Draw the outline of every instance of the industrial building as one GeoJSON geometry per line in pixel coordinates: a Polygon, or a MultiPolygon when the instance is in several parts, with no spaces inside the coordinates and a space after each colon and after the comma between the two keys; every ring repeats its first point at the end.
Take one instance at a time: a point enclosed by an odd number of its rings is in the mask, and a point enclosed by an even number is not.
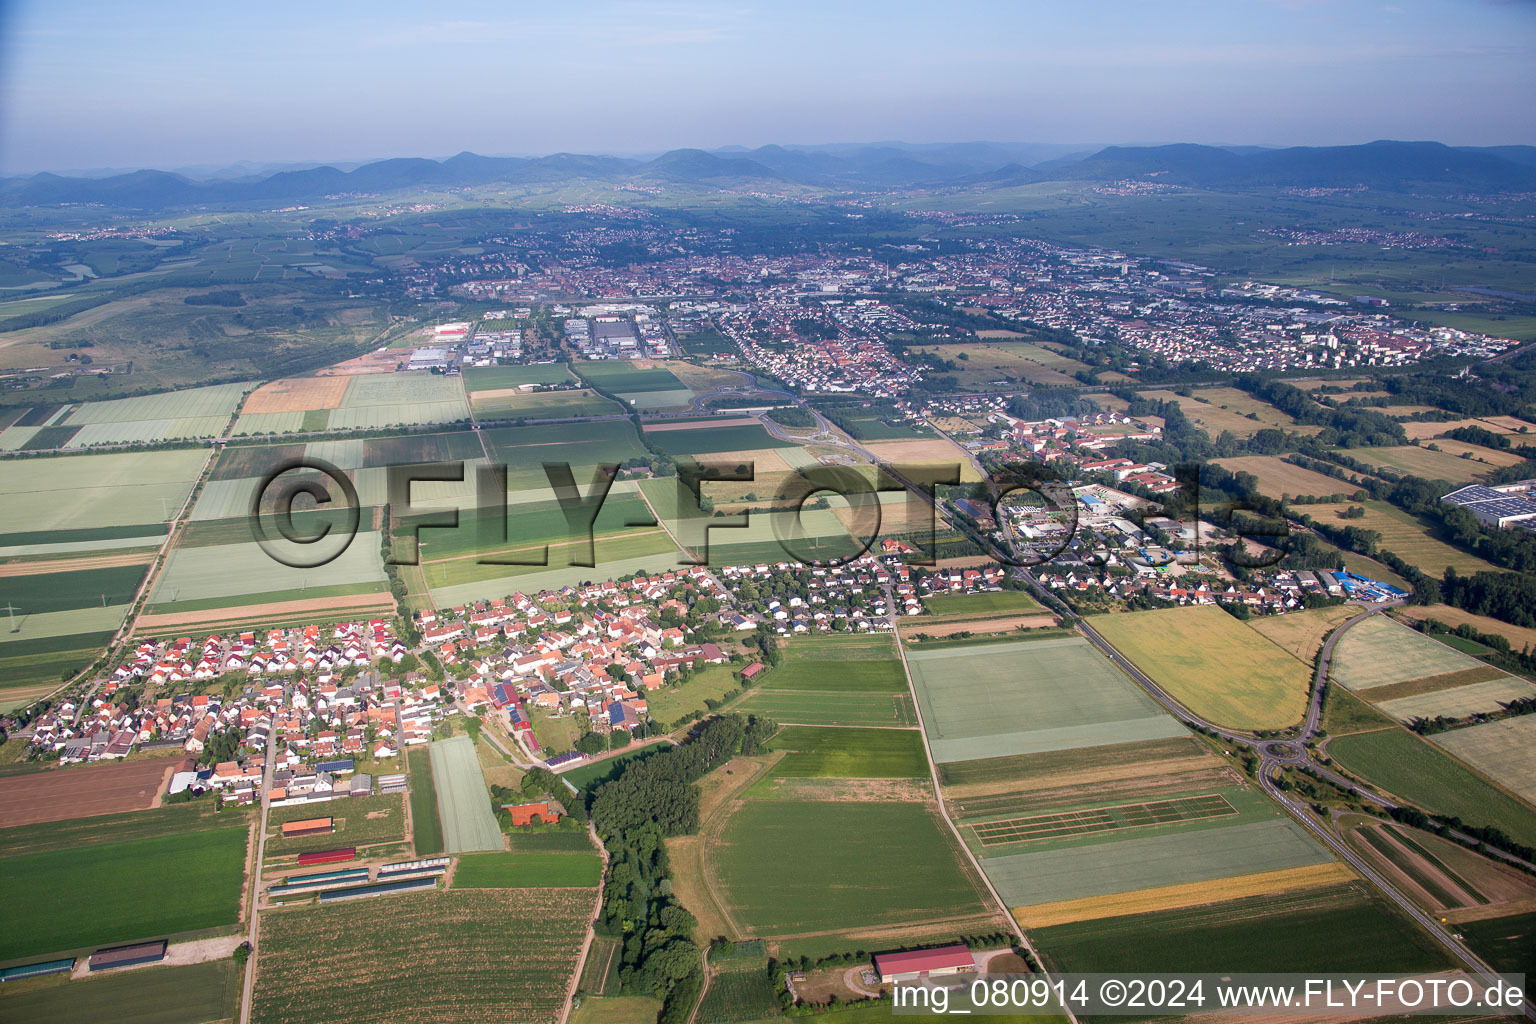
{"type": "Polygon", "coordinates": [[[1465,508],[1485,524],[1499,528],[1513,526],[1536,531],[1536,502],[1532,496],[1536,491],[1536,480],[1524,480],[1492,487],[1476,484],[1461,488],[1441,497],[1443,502],[1465,508]]]}

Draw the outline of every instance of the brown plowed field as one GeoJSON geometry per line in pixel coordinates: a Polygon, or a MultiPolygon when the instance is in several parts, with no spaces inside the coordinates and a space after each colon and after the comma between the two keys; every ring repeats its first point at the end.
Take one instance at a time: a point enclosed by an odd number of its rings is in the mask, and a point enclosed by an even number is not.
{"type": "Polygon", "coordinates": [[[172,771],[186,763],[186,758],[178,756],[123,763],[108,763],[56,769],[0,779],[0,827],[10,827],[151,808],[172,771]]]}

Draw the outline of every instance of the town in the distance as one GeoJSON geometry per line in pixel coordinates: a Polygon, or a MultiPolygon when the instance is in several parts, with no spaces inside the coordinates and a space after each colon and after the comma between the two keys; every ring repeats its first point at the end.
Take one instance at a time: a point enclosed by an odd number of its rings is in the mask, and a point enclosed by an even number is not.
{"type": "MultiPolygon", "coordinates": [[[[1044,981],[1052,1001],[1004,1017],[1073,1024],[1099,1015],[1049,984],[1082,974],[1339,972],[1449,981],[1536,972],[1536,148],[1383,142],[1333,147],[764,146],[643,157],[449,158],[214,174],[17,175],[0,182],[0,1020],[270,1024],[488,1020],[533,1024],[875,1024],[918,991],[923,1021],[989,976],[1044,981]]],[[[1512,1003],[1450,1018],[1512,1021],[1532,1008],[1512,1003]]],[[[1378,1007],[1310,1015],[1335,1023],[1384,1018],[1378,1007]]]]}

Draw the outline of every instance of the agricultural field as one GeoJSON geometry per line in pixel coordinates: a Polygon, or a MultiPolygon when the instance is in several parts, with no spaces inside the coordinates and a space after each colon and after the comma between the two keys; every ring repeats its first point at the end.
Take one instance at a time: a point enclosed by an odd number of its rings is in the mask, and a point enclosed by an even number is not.
{"type": "Polygon", "coordinates": [[[1250,473],[1257,477],[1259,492],[1266,496],[1276,498],[1305,496],[1326,497],[1336,495],[1349,496],[1361,489],[1345,481],[1294,465],[1277,456],[1243,456],[1214,460],[1216,464],[1234,473],[1250,473]]]}
{"type": "Polygon", "coordinates": [[[538,364],[481,367],[467,367],[462,372],[463,383],[472,400],[477,393],[517,388],[527,385],[547,386],[568,384],[575,380],[565,363],[542,363],[538,364]]]}
{"type": "Polygon", "coordinates": [[[760,715],[784,724],[836,726],[899,726],[916,724],[910,693],[894,644],[889,636],[832,636],[795,638],[784,647],[781,664],[760,678],[735,706],[735,710],[760,715]]]}
{"type": "MultiPolygon", "coordinates": [[[[650,427],[646,429],[646,440],[668,454],[675,456],[706,456],[797,447],[794,442],[775,438],[757,423],[743,424],[740,417],[729,417],[713,422],[706,420],[650,427]]],[[[717,458],[702,460],[708,462],[730,461],[717,458]]]]}
{"type": "Polygon", "coordinates": [[[430,745],[431,766],[447,853],[454,854],[484,850],[497,851],[504,849],[502,834],[490,807],[489,795],[475,752],[473,742],[466,736],[457,736],[449,739],[433,741],[430,745]]]}
{"type": "Polygon", "coordinates": [[[1072,638],[909,651],[907,657],[934,760],[943,763],[1186,735],[1184,729],[1083,639],[1072,638]]]}
{"type": "Polygon", "coordinates": [[[1025,591],[1000,591],[960,594],[942,594],[925,599],[925,614],[912,624],[926,624],[952,619],[982,618],[1040,611],[1042,607],[1025,591]]]}
{"type": "Polygon", "coordinates": [[[242,824],[181,834],[159,835],[10,855],[0,861],[0,895],[7,909],[8,926],[0,936],[0,961],[71,950],[94,944],[99,946],[235,924],[239,920],[249,829],[242,824]],[[147,900],[137,886],[103,884],[104,878],[177,878],[178,885],[147,900]]]}
{"type": "Polygon", "coordinates": [[[777,1017],[782,1013],[774,982],[769,974],[765,963],[727,964],[712,977],[695,1019],[700,1024],[733,1024],[777,1017]]]}
{"type": "Polygon", "coordinates": [[[531,391],[512,388],[482,391],[471,395],[471,408],[477,419],[553,419],[567,417],[618,415],[623,412],[615,403],[589,389],[565,389],[546,391],[531,391]]]}
{"type": "Polygon", "coordinates": [[[418,746],[407,750],[409,774],[409,803],[413,848],[416,855],[422,857],[440,854],[444,847],[442,827],[433,778],[429,749],[418,746]]]}
{"type": "Polygon", "coordinates": [[[1463,484],[1482,479],[1501,465],[1512,464],[1519,461],[1517,456],[1465,444],[1459,446],[1456,452],[1466,452],[1466,458],[1447,449],[1454,442],[1444,441],[1394,447],[1352,448],[1345,453],[1369,465],[1431,480],[1442,480],[1457,484],[1463,484]],[[1432,443],[1443,450],[1436,451],[1427,446],[1432,443]]]}
{"type": "Polygon", "coordinates": [[[975,482],[981,478],[967,453],[948,440],[939,439],[902,440],[883,440],[864,443],[863,447],[870,451],[878,461],[898,466],[907,465],[947,471],[958,470],[961,483],[975,482]]]}
{"type": "Polygon", "coordinates": [[[1315,519],[1336,527],[1353,526],[1379,533],[1382,539],[1377,547],[1389,551],[1435,578],[1443,577],[1446,567],[1453,567],[1461,574],[1468,575],[1481,571],[1497,571],[1493,565],[1482,559],[1453,547],[1431,536],[1426,526],[1404,511],[1382,501],[1369,500],[1356,503],[1312,505],[1305,510],[1315,519]],[[1357,519],[1345,519],[1342,514],[1351,505],[1365,508],[1365,516],[1357,519]]]}
{"type": "Polygon", "coordinates": [[[1249,438],[1262,429],[1279,428],[1305,434],[1318,433],[1319,427],[1298,425],[1295,420],[1266,402],[1235,388],[1217,387],[1199,389],[1193,392],[1194,397],[1185,397],[1168,390],[1142,391],[1141,396],[1148,399],[1175,403],[1196,426],[1202,429],[1213,439],[1223,431],[1229,432],[1239,439],[1249,438]]]}
{"type": "Polygon", "coordinates": [[[183,763],[184,758],[179,756],[124,762],[110,762],[32,773],[21,776],[0,778],[0,828],[149,809],[156,796],[169,781],[169,774],[183,763]]]}
{"type": "MultiPolygon", "coordinates": [[[[713,863],[729,913],[750,935],[780,937],[827,932],[870,933],[906,927],[943,931],[943,921],[987,919],[981,893],[962,866],[953,843],[930,808],[914,802],[806,802],[748,799],[731,813],[717,842],[710,843],[706,855],[713,863]]],[[[965,930],[952,923],[948,933],[965,930]]]]}
{"type": "Polygon", "coordinates": [[[577,374],[607,391],[619,393],[635,393],[651,391],[664,392],[684,389],[683,383],[666,367],[647,360],[599,360],[578,362],[572,367],[577,374]]]}
{"type": "Polygon", "coordinates": [[[1536,697],[1536,687],[1526,680],[1500,674],[1498,669],[1489,668],[1377,688],[1365,692],[1380,711],[1405,724],[1420,718],[1442,717],[1460,719],[1476,714],[1489,714],[1501,711],[1512,701],[1536,697]]]}
{"type": "Polygon", "coordinates": [[[957,362],[955,373],[962,387],[979,388],[999,380],[1015,381],[1020,380],[1039,385],[1054,386],[1075,386],[1080,382],[1070,374],[1089,369],[1086,365],[1041,345],[1020,341],[987,340],[971,343],[921,347],[914,351],[957,362]]]}
{"type": "Polygon", "coordinates": [[[1383,790],[1432,814],[1457,817],[1470,825],[1494,825],[1523,844],[1536,844],[1536,811],[1465,767],[1422,738],[1398,727],[1335,737],[1328,743],[1327,752],[1339,765],[1383,790]]]}
{"type": "Polygon", "coordinates": [[[292,855],[343,846],[363,846],[403,841],[405,837],[404,799],[401,794],[381,794],[330,801],[319,807],[311,804],[274,808],[269,812],[266,851],[268,857],[292,855]],[[282,823],[314,817],[333,817],[334,829],[332,833],[288,838],[282,837],[282,823]]]}
{"type": "Polygon", "coordinates": [[[1439,836],[1362,816],[1358,821],[1347,821],[1344,835],[1356,851],[1372,862],[1425,910],[1448,919],[1489,917],[1528,905],[1536,895],[1536,883],[1519,872],[1439,836]]]}
{"type": "Polygon", "coordinates": [[[1304,713],[1311,677],[1311,669],[1217,606],[1187,606],[1093,617],[1091,624],[1096,631],[1162,688],[1195,714],[1219,726],[1248,730],[1280,729],[1298,722],[1304,713]]]}
{"type": "Polygon", "coordinates": [[[578,968],[585,929],[595,907],[592,892],[584,889],[447,890],[382,897],[388,908],[373,900],[265,912],[261,917],[260,962],[250,1019],[257,1024],[363,1024],[381,1019],[425,1021],[470,1020],[511,1024],[554,1024],[560,1019],[568,984],[578,968]],[[327,969],[315,970],[317,951],[323,951],[327,969]],[[380,927],[380,914],[387,914],[389,927],[380,927]],[[360,989],[369,992],[366,1001],[355,997],[360,989]]]}
{"type": "Polygon", "coordinates": [[[253,541],[202,547],[179,547],[171,553],[150,597],[149,608],[161,612],[264,603],[275,600],[333,596],[343,593],[336,588],[347,588],[346,594],[369,594],[387,589],[380,548],[380,535],[376,532],[360,532],[337,558],[317,568],[295,568],[277,561],[253,541]]]}
{"type": "Polygon", "coordinates": [[[1037,929],[1031,936],[1052,967],[1065,971],[1168,972],[1345,971],[1405,973],[1440,970],[1450,966],[1440,947],[1361,883],[1344,884],[1218,901],[1177,909],[1069,923],[1037,929]]]}
{"type": "Polygon", "coordinates": [[[1030,842],[1027,851],[986,856],[982,866],[1006,903],[1019,907],[1135,892],[1162,887],[1237,878],[1245,875],[1333,863],[1333,856],[1262,796],[1254,794],[1239,824],[1223,824],[1222,817],[1190,820],[1188,828],[1171,825],[1116,830],[1030,842]],[[1036,842],[1047,848],[1034,850],[1036,842]]]}
{"type": "Polygon", "coordinates": [[[1536,913],[1524,913],[1502,917],[1464,922],[1458,926],[1472,948],[1487,960],[1497,971],[1511,973],[1525,973],[1528,978],[1536,973],[1536,913]]]}
{"type": "Polygon", "coordinates": [[[216,436],[223,434],[241,397],[251,385],[235,383],[137,397],[85,403],[74,407],[57,421],[57,425],[79,427],[61,447],[73,449],[105,444],[216,436]]]}
{"type": "Polygon", "coordinates": [[[142,968],[75,981],[49,979],[41,983],[12,982],[0,989],[0,1015],[10,1024],[55,1024],[62,1021],[118,1021],[124,1024],[203,1024],[236,1018],[243,974],[230,959],[178,966],[142,968]]]}
{"type": "Polygon", "coordinates": [[[927,775],[927,764],[922,745],[922,734],[916,730],[790,726],[781,730],[771,741],[772,748],[788,754],[774,766],[772,776],[778,778],[919,778],[927,775]]]}
{"type": "Polygon", "coordinates": [[[594,888],[601,882],[602,859],[587,843],[585,852],[543,851],[539,852],[519,851],[508,853],[493,852],[468,854],[462,857],[453,875],[452,889],[502,889],[579,887],[594,888]]]}
{"type": "MultiPolygon", "coordinates": [[[[1361,622],[1343,634],[1335,646],[1331,669],[1332,678],[1353,690],[1362,691],[1412,680],[1487,668],[1485,664],[1387,617],[1378,615],[1361,622]]],[[[1364,692],[1366,699],[1376,699],[1371,693],[1364,692]]]]}
{"type": "MultiPolygon", "coordinates": [[[[1530,715],[1478,724],[1434,735],[1431,739],[1433,743],[1530,802],[1536,805],[1536,718],[1530,715]]],[[[1532,692],[1528,685],[1523,695],[1530,696],[1532,692]]]]}
{"type": "Polygon", "coordinates": [[[1452,628],[1466,625],[1483,634],[1503,636],[1515,650],[1523,650],[1528,646],[1536,647],[1536,628],[1520,627],[1445,604],[1438,604],[1430,606],[1409,605],[1398,609],[1393,613],[1399,616],[1419,620],[1436,620],[1452,628]]]}
{"type": "Polygon", "coordinates": [[[131,532],[107,528],[154,526],[163,537],[163,526],[182,506],[208,459],[206,451],[180,450],[25,459],[0,461],[0,514],[10,532],[6,537],[7,545],[64,544],[154,536],[150,529],[131,532]]]}
{"type": "Polygon", "coordinates": [[[1308,665],[1312,664],[1328,633],[1345,621],[1362,611],[1361,606],[1348,603],[1304,610],[1287,612],[1283,615],[1262,616],[1248,621],[1248,626],[1308,665]]]}

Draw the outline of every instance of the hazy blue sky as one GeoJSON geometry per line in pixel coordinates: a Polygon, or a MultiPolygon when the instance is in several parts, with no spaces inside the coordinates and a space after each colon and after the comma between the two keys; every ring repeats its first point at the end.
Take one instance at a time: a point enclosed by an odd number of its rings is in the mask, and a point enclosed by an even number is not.
{"type": "Polygon", "coordinates": [[[681,146],[881,140],[1333,144],[1384,138],[1434,139],[1456,144],[1536,143],[1536,4],[1525,0],[1161,0],[1157,2],[852,2],[422,3],[261,0],[257,3],[0,0],[0,172],[423,155],[657,151],[681,146]]]}

